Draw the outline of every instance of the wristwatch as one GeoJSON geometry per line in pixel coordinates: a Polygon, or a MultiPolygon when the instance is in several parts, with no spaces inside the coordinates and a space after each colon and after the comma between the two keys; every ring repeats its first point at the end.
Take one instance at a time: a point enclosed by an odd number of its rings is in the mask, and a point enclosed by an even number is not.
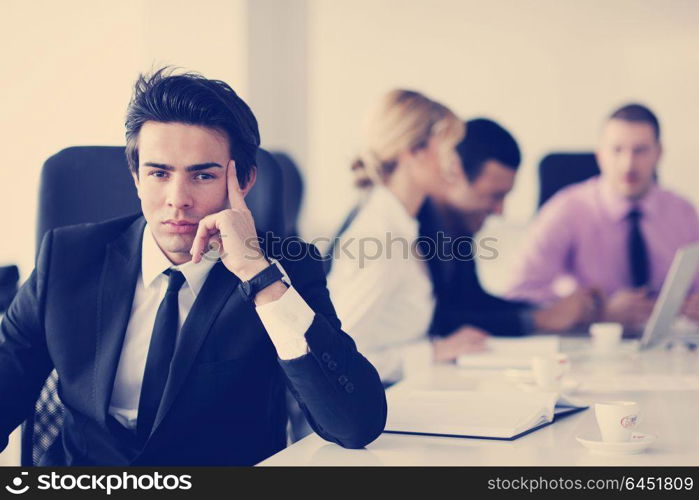
{"type": "Polygon", "coordinates": [[[266,268],[247,281],[241,281],[239,288],[240,292],[245,300],[248,302],[253,302],[256,295],[262,290],[266,288],[275,282],[280,280],[287,286],[289,286],[285,279],[284,275],[278,266],[277,260],[269,259],[267,261],[271,264],[266,268]]]}

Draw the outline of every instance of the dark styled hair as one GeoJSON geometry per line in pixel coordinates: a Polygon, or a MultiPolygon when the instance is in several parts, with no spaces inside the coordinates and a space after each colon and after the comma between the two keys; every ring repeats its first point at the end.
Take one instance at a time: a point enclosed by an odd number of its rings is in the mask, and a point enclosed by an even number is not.
{"type": "Polygon", "coordinates": [[[660,140],[660,124],[655,114],[646,106],[636,103],[630,103],[619,108],[610,115],[608,119],[617,119],[632,122],[647,123],[653,128],[656,140],[660,140]]]}
{"type": "Polygon", "coordinates": [[[521,163],[521,154],[516,141],[510,133],[494,121],[484,118],[477,118],[466,122],[466,135],[456,148],[461,160],[462,166],[469,181],[474,181],[482,172],[485,162],[489,160],[495,160],[516,171],[521,163]]]}
{"type": "Polygon", "coordinates": [[[133,95],[127,109],[126,122],[126,155],[130,170],[137,176],[139,163],[138,138],[142,125],[148,121],[167,123],[179,123],[207,127],[224,133],[228,139],[231,157],[235,161],[238,180],[242,188],[246,185],[256,164],[255,156],[261,142],[256,118],[248,106],[229,85],[222,81],[208,79],[196,73],[174,74],[174,68],[164,67],[149,75],[140,74],[135,84],[133,95]]]}

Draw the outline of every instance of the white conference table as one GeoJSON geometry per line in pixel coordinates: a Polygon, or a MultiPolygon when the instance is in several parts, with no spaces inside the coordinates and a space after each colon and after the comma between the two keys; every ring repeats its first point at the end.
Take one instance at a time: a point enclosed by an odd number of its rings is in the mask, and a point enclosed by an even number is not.
{"type": "MultiPolygon", "coordinates": [[[[634,455],[611,455],[591,452],[576,441],[576,436],[584,434],[599,437],[593,407],[565,418],[513,441],[405,435],[384,433],[363,450],[348,450],[312,434],[259,464],[263,466],[328,465],[372,466],[387,465],[434,466],[662,466],[699,465],[699,351],[682,348],[667,350],[637,351],[633,343],[624,345],[621,354],[613,359],[600,359],[592,354],[586,340],[577,338],[563,338],[560,349],[569,354],[572,367],[570,377],[580,382],[575,398],[589,404],[599,401],[621,399],[638,401],[642,407],[638,431],[656,434],[658,439],[644,452],[634,455]]],[[[461,390],[500,390],[516,388],[517,384],[501,370],[479,370],[460,368],[454,365],[440,365],[406,379],[388,390],[417,389],[461,390]]]]}

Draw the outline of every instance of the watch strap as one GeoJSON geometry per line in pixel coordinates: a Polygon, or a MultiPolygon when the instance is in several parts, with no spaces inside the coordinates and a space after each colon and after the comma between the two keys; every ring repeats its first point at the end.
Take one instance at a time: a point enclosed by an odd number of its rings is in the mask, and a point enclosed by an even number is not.
{"type": "Polygon", "coordinates": [[[273,262],[269,266],[247,281],[241,281],[239,288],[244,299],[249,302],[252,302],[257,294],[258,293],[272,284],[277,281],[282,280],[283,275],[279,269],[273,262]]]}

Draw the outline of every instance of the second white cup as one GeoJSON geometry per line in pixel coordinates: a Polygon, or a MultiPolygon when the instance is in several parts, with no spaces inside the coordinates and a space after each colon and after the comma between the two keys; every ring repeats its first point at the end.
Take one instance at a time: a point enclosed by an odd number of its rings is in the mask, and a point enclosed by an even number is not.
{"type": "Polygon", "coordinates": [[[556,391],[560,390],[563,377],[570,369],[570,363],[567,355],[563,354],[556,354],[554,355],[533,357],[531,361],[532,371],[537,385],[542,389],[548,391],[556,391]]]}
{"type": "Polygon", "coordinates": [[[623,332],[623,326],[618,323],[595,323],[590,326],[589,331],[591,338],[594,352],[599,355],[606,356],[615,354],[618,350],[621,343],[623,332]]]}

